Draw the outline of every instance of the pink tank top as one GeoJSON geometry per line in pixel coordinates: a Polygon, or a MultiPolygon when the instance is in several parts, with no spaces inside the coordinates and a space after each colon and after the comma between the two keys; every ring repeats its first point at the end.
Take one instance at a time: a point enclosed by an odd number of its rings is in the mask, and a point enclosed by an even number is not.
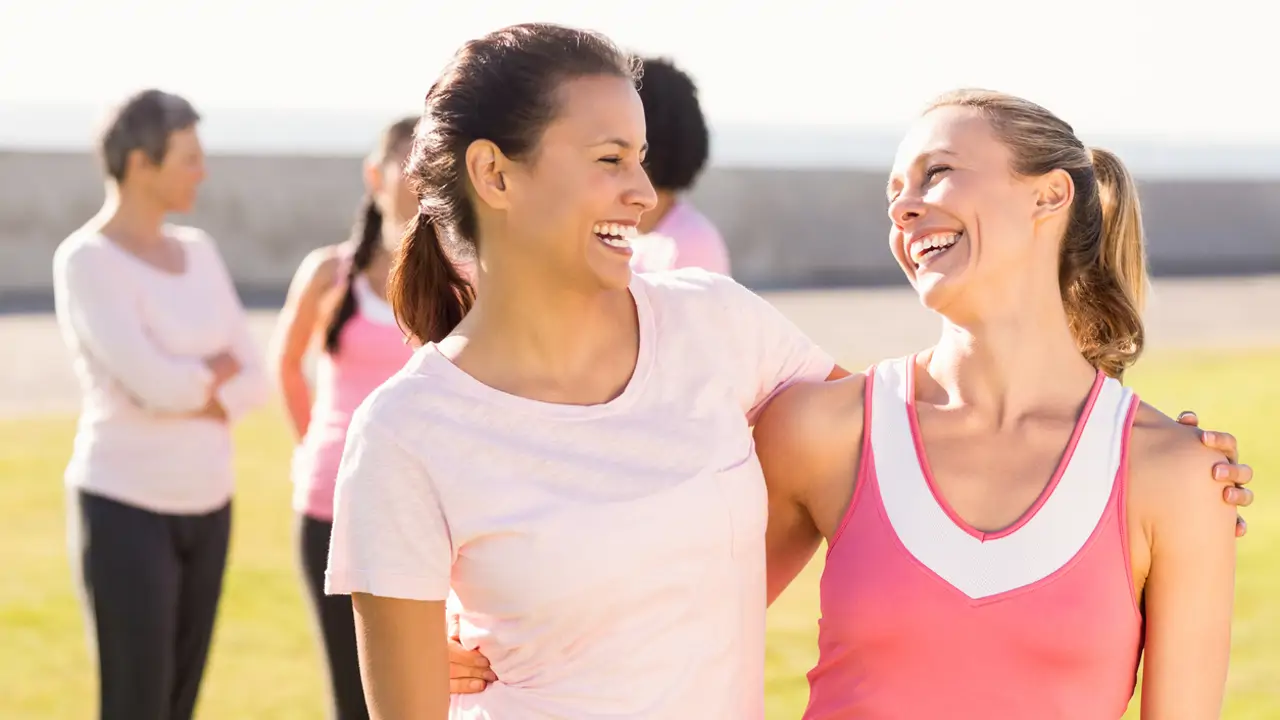
{"type": "Polygon", "coordinates": [[[924,453],[915,411],[914,360],[907,358],[880,363],[868,380],[862,462],[850,508],[830,547],[821,581],[820,660],[808,676],[811,692],[805,720],[833,720],[840,718],[913,720],[1014,718],[1102,720],[1121,718],[1134,692],[1144,624],[1133,592],[1124,508],[1128,438],[1138,401],[1130,390],[1099,373],[1060,465],[1039,500],[1012,527],[996,533],[981,533],[959,518],[936,490],[924,453]]]}
{"type": "Polygon", "coordinates": [[[294,509],[315,518],[328,521],[332,519],[335,482],[352,414],[370,393],[399,370],[412,355],[412,348],[407,344],[390,307],[385,300],[374,292],[363,275],[358,275],[353,284],[357,310],[343,327],[338,353],[322,352],[317,362],[314,400],[310,424],[306,434],[296,451],[293,459],[294,509]]]}

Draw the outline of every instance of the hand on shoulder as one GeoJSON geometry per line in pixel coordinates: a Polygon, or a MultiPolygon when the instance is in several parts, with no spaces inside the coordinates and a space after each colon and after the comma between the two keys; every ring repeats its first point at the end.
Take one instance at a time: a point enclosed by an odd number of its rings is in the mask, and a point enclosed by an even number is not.
{"type": "Polygon", "coordinates": [[[1200,429],[1179,423],[1144,402],[1137,412],[1130,444],[1131,493],[1141,498],[1149,509],[1164,512],[1175,512],[1183,502],[1200,505],[1224,518],[1230,518],[1234,526],[1234,508],[1222,501],[1220,488],[1210,481],[1213,466],[1228,461],[1223,454],[1203,444],[1200,429]]]}

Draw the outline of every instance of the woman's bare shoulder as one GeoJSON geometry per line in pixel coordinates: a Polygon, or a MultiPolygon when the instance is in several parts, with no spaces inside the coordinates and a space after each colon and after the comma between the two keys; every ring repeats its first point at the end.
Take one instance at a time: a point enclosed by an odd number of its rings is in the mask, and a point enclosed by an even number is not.
{"type": "Polygon", "coordinates": [[[858,373],[835,381],[798,383],[781,392],[762,412],[756,425],[756,440],[762,454],[783,457],[805,477],[818,476],[847,464],[849,451],[856,453],[862,437],[864,393],[868,376],[858,373]]]}
{"type": "Polygon", "coordinates": [[[1235,511],[1221,498],[1221,485],[1212,479],[1213,466],[1228,461],[1222,454],[1205,446],[1201,441],[1201,431],[1195,427],[1183,425],[1146,403],[1142,403],[1135,417],[1129,448],[1129,487],[1130,507],[1140,512],[1145,524],[1163,519],[1175,522],[1189,513],[1220,514],[1234,525],[1235,511]]]}
{"type": "Polygon", "coordinates": [[[304,295],[313,295],[323,293],[337,285],[339,269],[345,258],[346,244],[342,243],[317,248],[309,252],[304,258],[296,271],[293,286],[304,295]]]}
{"type": "Polygon", "coordinates": [[[863,407],[867,375],[863,373],[857,373],[832,381],[808,381],[796,383],[779,393],[762,412],[757,426],[768,424],[785,426],[788,432],[820,437],[825,435],[842,433],[854,426],[860,432],[863,419],[863,407]]]}

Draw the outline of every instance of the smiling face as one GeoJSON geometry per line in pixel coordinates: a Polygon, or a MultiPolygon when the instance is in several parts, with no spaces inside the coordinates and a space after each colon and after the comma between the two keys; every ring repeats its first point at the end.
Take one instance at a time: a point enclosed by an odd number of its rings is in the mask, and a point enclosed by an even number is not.
{"type": "Polygon", "coordinates": [[[1019,286],[1018,278],[1047,260],[1051,269],[1056,263],[1056,243],[1036,242],[1040,189],[1036,178],[1025,178],[1014,173],[1011,152],[994,133],[989,121],[973,108],[946,106],[930,111],[919,120],[901,143],[887,187],[891,222],[890,249],[927,308],[946,314],[961,311],[957,301],[968,307],[989,301],[1008,302],[1019,286]]]}
{"type": "Polygon", "coordinates": [[[520,265],[530,272],[539,268],[553,275],[557,281],[574,285],[613,288],[626,287],[630,281],[631,242],[642,214],[655,206],[656,195],[642,164],[646,150],[644,110],[630,78],[603,75],[582,77],[564,82],[558,89],[557,113],[526,160],[506,164],[501,180],[505,197],[505,223],[513,239],[504,250],[521,255],[520,265]]]}

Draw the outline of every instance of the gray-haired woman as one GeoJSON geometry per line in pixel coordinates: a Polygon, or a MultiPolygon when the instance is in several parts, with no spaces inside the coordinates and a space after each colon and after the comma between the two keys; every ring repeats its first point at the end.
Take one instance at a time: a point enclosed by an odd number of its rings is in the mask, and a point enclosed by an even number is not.
{"type": "Polygon", "coordinates": [[[111,113],[99,143],[106,179],[106,201],[98,214],[58,245],[53,265],[57,318],[82,388],[83,405],[74,448],[67,470],[71,550],[97,655],[100,684],[100,717],[104,720],[180,720],[192,716],[210,644],[228,550],[232,485],[230,424],[265,401],[268,389],[259,353],[251,339],[245,313],[214,240],[200,230],[166,223],[168,213],[189,211],[204,176],[203,153],[195,129],[200,117],[186,99],[149,89],[127,99],[111,113]]]}

